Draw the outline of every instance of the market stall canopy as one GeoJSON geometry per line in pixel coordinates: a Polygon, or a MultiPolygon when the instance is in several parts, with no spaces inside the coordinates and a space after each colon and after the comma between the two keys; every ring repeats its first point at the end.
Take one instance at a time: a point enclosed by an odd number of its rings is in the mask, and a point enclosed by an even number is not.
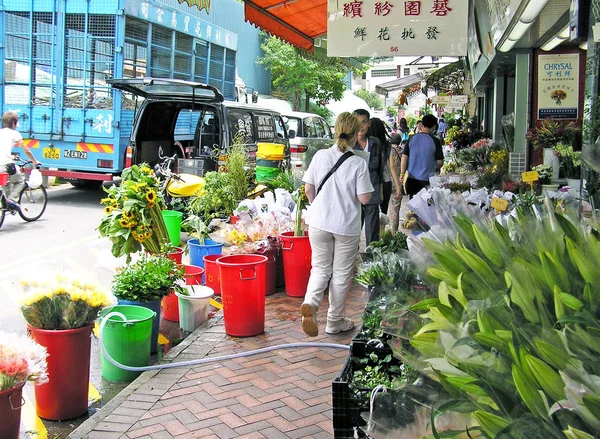
{"type": "Polygon", "coordinates": [[[327,34],[327,0],[244,0],[245,6],[245,19],[263,30],[307,51],[312,52],[314,45],[314,39],[327,34]]]}
{"type": "Polygon", "coordinates": [[[462,92],[465,75],[464,65],[462,60],[459,60],[438,69],[429,72],[426,81],[426,87],[437,90],[446,92],[447,91],[462,92]]]}
{"type": "Polygon", "coordinates": [[[380,84],[376,86],[376,92],[384,95],[391,91],[405,88],[410,86],[416,83],[419,83],[425,79],[425,72],[421,71],[421,72],[380,84]]]}

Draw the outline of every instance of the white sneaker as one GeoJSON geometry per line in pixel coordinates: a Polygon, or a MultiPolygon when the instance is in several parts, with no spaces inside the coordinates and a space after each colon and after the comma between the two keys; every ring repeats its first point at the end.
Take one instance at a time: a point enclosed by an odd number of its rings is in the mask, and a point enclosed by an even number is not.
{"type": "Polygon", "coordinates": [[[316,311],[315,307],[304,302],[301,306],[302,324],[302,328],[304,332],[308,335],[315,338],[318,334],[318,326],[316,320],[316,311]]]}
{"type": "Polygon", "coordinates": [[[328,322],[324,331],[329,334],[335,334],[348,331],[354,328],[354,323],[351,319],[347,318],[342,318],[344,319],[334,322],[328,322]]]}

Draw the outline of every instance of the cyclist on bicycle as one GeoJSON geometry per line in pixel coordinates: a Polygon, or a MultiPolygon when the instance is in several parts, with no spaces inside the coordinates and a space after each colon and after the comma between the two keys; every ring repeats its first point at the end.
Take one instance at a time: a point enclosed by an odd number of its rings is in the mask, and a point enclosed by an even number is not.
{"type": "Polygon", "coordinates": [[[6,192],[7,202],[12,208],[19,209],[18,203],[13,200],[13,196],[17,197],[26,180],[25,176],[15,164],[12,154],[13,147],[21,147],[32,162],[35,167],[39,164],[29,149],[24,143],[22,136],[16,129],[19,118],[17,112],[9,111],[2,115],[2,129],[0,129],[0,170],[6,169],[9,175],[9,181],[6,192]]]}

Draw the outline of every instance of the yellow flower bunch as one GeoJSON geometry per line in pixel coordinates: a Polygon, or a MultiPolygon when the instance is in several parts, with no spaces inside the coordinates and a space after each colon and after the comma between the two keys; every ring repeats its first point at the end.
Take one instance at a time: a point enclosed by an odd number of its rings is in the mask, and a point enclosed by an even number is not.
{"type": "Polygon", "coordinates": [[[241,231],[235,230],[237,229],[232,229],[228,235],[227,234],[226,240],[233,245],[240,245],[243,243],[248,241],[248,235],[245,233],[241,231]]]}
{"type": "Polygon", "coordinates": [[[158,253],[163,245],[169,242],[168,233],[161,213],[164,203],[160,196],[160,187],[152,169],[146,164],[132,166],[123,171],[121,184],[113,186],[107,190],[108,196],[101,200],[106,214],[98,228],[101,236],[109,237],[112,242],[112,254],[118,257],[136,252],[143,248],[148,251],[158,253]]]}
{"type": "Polygon", "coordinates": [[[20,309],[25,319],[29,325],[42,329],[73,329],[83,327],[92,323],[97,317],[99,310],[114,303],[111,297],[98,285],[91,283],[85,282],[62,275],[58,275],[53,278],[43,281],[36,280],[30,281],[22,281],[23,293],[20,299],[20,309]]]}

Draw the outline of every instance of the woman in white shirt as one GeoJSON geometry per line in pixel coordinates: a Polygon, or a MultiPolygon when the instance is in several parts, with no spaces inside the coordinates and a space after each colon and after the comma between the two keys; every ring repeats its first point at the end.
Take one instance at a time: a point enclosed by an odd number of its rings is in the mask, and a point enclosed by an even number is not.
{"type": "Polygon", "coordinates": [[[374,190],[370,180],[367,164],[360,156],[350,156],[326,181],[317,195],[317,190],[328,174],[345,152],[352,151],[361,127],[359,120],[355,115],[346,112],[339,115],[335,124],[335,136],[336,142],[332,147],[317,152],[303,177],[307,198],[311,204],[308,213],[309,236],[312,252],[312,267],[305,297],[301,309],[303,331],[310,336],[318,336],[316,316],[326,288],[329,284],[329,305],[325,332],[331,334],[347,331],[354,327],[354,323],[345,316],[345,299],[352,283],[354,263],[359,244],[361,229],[361,204],[367,204],[374,190]]]}

